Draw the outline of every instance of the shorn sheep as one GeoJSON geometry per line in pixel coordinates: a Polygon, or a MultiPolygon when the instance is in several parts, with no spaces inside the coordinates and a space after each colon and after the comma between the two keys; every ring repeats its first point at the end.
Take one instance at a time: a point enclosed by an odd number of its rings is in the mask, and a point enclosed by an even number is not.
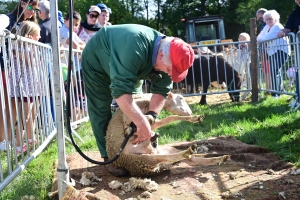
{"type": "MultiPolygon", "coordinates": [[[[186,151],[180,151],[172,147],[168,147],[162,148],[157,145],[152,145],[151,141],[144,141],[134,146],[132,142],[137,136],[132,136],[127,143],[117,160],[112,163],[115,165],[127,169],[132,176],[151,176],[156,175],[170,168],[174,162],[183,161],[190,165],[215,165],[226,161],[229,156],[224,156],[205,158],[205,154],[197,154],[197,145],[190,146],[186,151]]],[[[193,122],[200,122],[203,120],[203,116],[193,116],[188,105],[185,101],[182,95],[170,93],[165,103],[164,108],[174,114],[183,115],[183,116],[172,115],[160,120],[156,120],[154,125],[151,126],[152,130],[163,126],[170,122],[178,120],[193,122]]],[[[111,158],[116,155],[124,138],[124,134],[126,134],[126,130],[131,122],[129,118],[119,109],[117,109],[109,123],[106,138],[107,143],[106,147],[109,158],[111,158]]],[[[141,99],[135,99],[136,103],[141,109],[143,113],[148,113],[149,99],[141,99]]],[[[153,120],[152,116],[149,115],[148,118],[153,120]]]]}

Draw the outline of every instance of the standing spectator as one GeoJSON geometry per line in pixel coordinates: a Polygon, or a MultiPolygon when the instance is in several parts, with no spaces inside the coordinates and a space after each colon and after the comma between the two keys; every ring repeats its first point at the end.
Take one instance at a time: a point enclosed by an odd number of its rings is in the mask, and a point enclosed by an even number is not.
{"type": "MultiPolygon", "coordinates": [[[[100,8],[94,5],[92,5],[87,11],[86,16],[86,20],[82,22],[76,32],[79,38],[86,44],[101,28],[101,27],[97,21],[98,18],[101,13],[101,12],[100,8]]],[[[80,70],[76,72],[77,88],[75,85],[74,90],[75,91],[76,91],[76,89],[79,96],[78,99],[75,94],[75,105],[77,108],[79,107],[85,111],[86,111],[86,103],[85,98],[86,100],[83,80],[81,62],[80,65],[80,70]]]]}
{"type": "MultiPolygon", "coordinates": [[[[263,48],[263,45],[259,45],[258,53],[259,53],[261,60],[262,70],[265,76],[266,82],[266,89],[269,90],[271,89],[270,84],[270,70],[269,62],[266,55],[265,48],[263,48]]],[[[264,13],[268,10],[264,8],[261,8],[257,10],[256,14],[256,18],[260,25],[259,33],[260,32],[261,32],[266,25],[266,24],[263,18],[264,13]]]]}
{"type": "Polygon", "coordinates": [[[264,13],[268,10],[264,8],[261,8],[257,10],[256,14],[256,18],[259,23],[260,25],[261,23],[260,29],[260,33],[266,25],[266,24],[263,18],[264,13]]]}
{"type": "MultiPolygon", "coordinates": [[[[140,80],[146,79],[151,80],[151,92],[153,93],[149,107],[149,113],[156,117],[164,105],[165,98],[170,91],[173,85],[172,80],[176,82],[180,82],[186,77],[189,67],[193,64],[194,58],[194,52],[190,45],[180,39],[172,37],[167,37],[153,29],[141,25],[127,24],[123,25],[105,26],[88,42],[82,54],[82,58],[83,72],[88,103],[89,115],[94,135],[96,139],[98,147],[102,157],[106,161],[107,157],[105,137],[109,121],[112,115],[110,105],[112,98],[115,98],[120,108],[134,123],[137,127],[136,138],[133,142],[136,144],[145,140],[150,140],[152,133],[150,124],[142,112],[133,101],[132,94],[141,88],[136,87],[140,80]]],[[[112,164],[107,164],[106,168],[113,176],[122,176],[128,173],[124,168],[118,168],[112,164]]]]}
{"type": "MultiPolygon", "coordinates": [[[[15,33],[21,22],[25,21],[25,20],[37,22],[35,12],[38,11],[39,1],[40,0],[21,0],[16,6],[12,12],[8,14],[7,15],[9,19],[9,24],[6,28],[6,29],[11,31],[11,32],[15,33]]],[[[6,143],[8,142],[10,147],[11,135],[10,117],[7,117],[7,125],[8,131],[9,141],[4,140],[4,120],[1,112],[0,123],[0,151],[3,150],[7,150],[6,147],[6,143]]],[[[8,58],[3,58],[3,53],[1,50],[0,55],[1,71],[4,90],[4,99],[6,107],[8,104],[8,100],[9,100],[6,87],[6,81],[5,70],[10,70],[5,66],[4,65],[4,60],[2,59],[6,59],[8,58]]],[[[16,108],[14,103],[12,103],[12,108],[13,112],[16,108]]],[[[6,109],[6,116],[9,116],[9,111],[10,110],[6,109]]],[[[0,105],[0,110],[2,110],[2,105],[0,105]]],[[[8,53],[6,56],[9,57],[8,53]]],[[[3,23],[5,22],[0,22],[3,23]]]]}
{"type": "Polygon", "coordinates": [[[97,22],[97,20],[101,12],[100,8],[96,6],[91,6],[88,10],[86,14],[86,20],[82,22],[76,32],[79,38],[86,44],[92,36],[93,37],[101,28],[97,22]]]}
{"type": "MultiPolygon", "coordinates": [[[[6,81],[4,68],[4,64],[3,55],[1,55],[1,77],[0,88],[3,88],[4,94],[3,98],[1,94],[0,95],[0,152],[2,151],[6,151],[7,149],[7,145],[9,148],[10,144],[6,141],[5,135],[4,124],[6,124],[5,119],[10,118],[9,117],[9,115],[7,107],[8,107],[8,102],[6,86],[6,81]],[[7,118],[5,118],[5,117],[2,112],[4,109],[6,112],[5,114],[7,118]],[[2,102],[4,102],[4,107],[2,107],[2,102]]],[[[2,23],[2,28],[6,28],[9,24],[9,17],[4,14],[0,14],[0,19],[2,23]]],[[[0,48],[1,53],[4,49],[4,47],[0,47],[0,48]]],[[[6,140],[10,140],[12,139],[8,139],[6,140]]],[[[9,127],[9,122],[8,125],[9,127]]]]}
{"type": "MultiPolygon", "coordinates": [[[[34,54],[35,51],[29,47],[21,44],[20,42],[18,49],[14,49],[14,61],[13,70],[10,74],[10,81],[11,97],[14,102],[14,98],[18,98],[20,106],[22,101],[24,102],[24,107],[22,107],[23,111],[19,109],[21,117],[24,110],[26,120],[19,120],[21,129],[26,126],[28,135],[28,143],[31,145],[37,143],[37,141],[32,133],[35,131],[36,123],[36,117],[34,114],[34,101],[35,97],[41,96],[41,85],[39,82],[38,67],[38,63],[34,59],[37,55],[33,55],[33,60],[29,60],[28,53],[34,54]],[[23,58],[22,52],[24,51],[25,56],[23,58]],[[26,124],[23,124],[23,121],[25,121],[26,124]],[[15,81],[16,85],[13,85],[15,81]]],[[[20,24],[20,28],[18,29],[16,34],[25,37],[29,38],[35,41],[38,41],[40,37],[40,27],[36,22],[25,21],[20,24]]],[[[17,136],[16,143],[17,145],[16,150],[19,155],[21,153],[27,150],[26,144],[22,146],[24,134],[24,130],[18,130],[17,127],[16,132],[20,131],[22,133],[16,134],[22,136],[22,142],[17,136]]],[[[14,112],[13,115],[14,125],[16,118],[16,112],[14,112]]],[[[38,104],[38,100],[35,102],[38,104]]]]}
{"type": "MultiPolygon", "coordinates": [[[[40,36],[41,34],[41,38],[39,40],[39,42],[44,43],[51,45],[51,29],[50,10],[50,2],[47,0],[45,0],[40,2],[38,14],[39,18],[43,20],[42,21],[40,25],[41,31],[40,36]]],[[[52,94],[52,89],[50,79],[50,63],[49,61],[48,66],[49,81],[50,99],[51,111],[53,120],[55,121],[54,114],[54,110],[52,94]]],[[[61,28],[62,26],[61,22],[58,19],[57,24],[58,28],[61,28]]],[[[47,58],[51,59],[50,58],[50,52],[47,52],[48,54],[47,58]]]]}
{"type": "MultiPolygon", "coordinates": [[[[238,46],[238,52],[237,50],[238,55],[238,59],[240,64],[240,70],[238,71],[241,75],[242,79],[242,86],[246,86],[248,88],[250,84],[250,75],[249,71],[250,61],[250,50],[248,46],[248,43],[240,43],[238,46]]],[[[250,36],[248,33],[244,32],[243,32],[239,34],[239,36],[238,41],[242,42],[243,41],[250,41],[250,36]]]]}
{"type": "Polygon", "coordinates": [[[75,32],[76,32],[79,27],[81,21],[81,17],[79,13],[76,11],[72,12],[74,13],[69,13],[65,16],[64,21],[64,26],[61,27],[59,31],[60,33],[60,43],[64,48],[68,48],[69,44],[68,43],[70,32],[71,31],[73,32],[72,37],[73,48],[83,50],[85,46],[85,43],[79,38],[75,32]],[[70,17],[74,18],[73,19],[73,23],[70,28],[69,21],[70,17]]]}
{"type": "MultiPolygon", "coordinates": [[[[43,43],[47,43],[51,44],[51,28],[50,11],[50,2],[46,0],[40,2],[38,14],[39,18],[43,21],[40,23],[41,33],[41,37],[39,40],[39,42],[43,43]]],[[[59,29],[62,25],[58,20],[58,27],[59,29]]]]}
{"type": "Polygon", "coordinates": [[[100,4],[102,3],[96,5],[101,9],[101,14],[99,16],[98,20],[100,24],[101,27],[113,25],[109,22],[108,23],[111,12],[111,9],[109,8],[104,4],[100,4]]]}
{"type": "Polygon", "coordinates": [[[292,32],[296,33],[297,32],[300,30],[299,28],[300,24],[300,0],[295,0],[296,4],[297,4],[295,8],[289,16],[284,28],[278,32],[277,36],[280,37],[286,36],[287,33],[292,32]]]}
{"type": "Polygon", "coordinates": [[[289,44],[289,41],[287,37],[275,39],[277,35],[280,30],[283,29],[283,25],[279,22],[280,16],[277,11],[273,10],[269,10],[264,14],[263,18],[267,25],[264,28],[257,37],[257,42],[263,42],[271,39],[275,40],[270,41],[266,43],[266,49],[268,58],[270,65],[270,81],[272,90],[271,95],[275,98],[281,96],[276,92],[281,90],[281,67],[286,61],[291,52],[289,44]]]}
{"type": "MultiPolygon", "coordinates": [[[[60,43],[64,48],[68,48],[69,46],[69,39],[70,31],[72,31],[72,45],[73,49],[77,49],[80,50],[84,49],[85,45],[85,43],[80,39],[76,33],[79,27],[81,21],[81,17],[79,13],[77,11],[73,11],[73,13],[69,13],[65,16],[64,20],[64,24],[65,25],[60,28],[60,43]],[[74,18],[73,19],[73,23],[70,27],[70,17],[74,18]]],[[[79,53],[75,53],[74,58],[74,69],[72,69],[72,82],[73,86],[76,86],[76,77],[74,76],[80,69],[79,63],[80,57],[79,53]]],[[[72,115],[72,119],[73,121],[77,121],[80,117],[78,112],[74,105],[72,105],[73,109],[72,115]]],[[[74,92],[73,96],[75,97],[74,101],[77,105],[78,103],[78,99],[77,94],[75,89],[74,92]]],[[[63,64],[68,62],[66,60],[62,60],[63,64]]]]}
{"type": "MultiPolygon", "coordinates": [[[[288,20],[286,23],[284,28],[278,32],[277,36],[279,37],[283,37],[290,32],[292,32],[297,33],[300,29],[300,0],[295,0],[296,4],[297,4],[295,8],[289,16],[288,20]]],[[[299,95],[299,88],[298,69],[296,72],[296,94],[299,95]]]]}
{"type": "Polygon", "coordinates": [[[64,24],[64,19],[61,11],[58,11],[58,20],[63,27],[64,24]]]}
{"type": "Polygon", "coordinates": [[[7,29],[13,31],[11,32],[15,33],[21,22],[26,21],[24,20],[36,22],[37,24],[36,13],[39,8],[38,9],[39,4],[39,0],[21,0],[16,6],[12,13],[7,14],[7,15],[10,19],[10,23],[7,29]]]}

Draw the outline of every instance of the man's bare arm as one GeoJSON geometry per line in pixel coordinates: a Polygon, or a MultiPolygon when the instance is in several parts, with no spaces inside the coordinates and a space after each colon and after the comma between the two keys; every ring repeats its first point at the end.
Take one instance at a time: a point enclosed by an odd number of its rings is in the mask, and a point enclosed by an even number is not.
{"type": "Polygon", "coordinates": [[[133,142],[133,144],[136,144],[143,141],[151,139],[152,133],[150,124],[144,115],[134,101],[131,94],[125,94],[116,99],[116,100],[120,108],[133,122],[137,127],[137,132],[134,134],[138,136],[137,137],[133,142]]]}
{"type": "Polygon", "coordinates": [[[159,114],[163,107],[165,102],[165,97],[159,94],[153,94],[151,98],[149,107],[149,111],[153,111],[157,113],[158,114],[159,114]]]}

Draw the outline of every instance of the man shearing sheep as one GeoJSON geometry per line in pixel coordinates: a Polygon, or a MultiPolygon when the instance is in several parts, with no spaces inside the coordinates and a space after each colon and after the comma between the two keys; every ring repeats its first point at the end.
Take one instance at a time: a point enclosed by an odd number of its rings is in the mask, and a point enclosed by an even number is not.
{"type": "MultiPolygon", "coordinates": [[[[133,122],[137,127],[135,134],[138,137],[132,142],[135,144],[150,139],[152,135],[151,126],[144,115],[133,100],[132,95],[141,90],[142,81],[147,79],[152,82],[150,91],[153,93],[149,107],[149,113],[155,117],[158,115],[163,107],[165,99],[172,88],[172,81],[179,82],[185,78],[194,60],[194,52],[190,45],[180,39],[172,37],[168,37],[153,29],[145,26],[133,24],[127,24],[123,25],[104,26],[94,37],[90,39],[82,53],[82,66],[88,105],[89,116],[95,138],[102,157],[106,161],[107,157],[105,137],[109,121],[112,115],[110,105],[114,97],[120,108],[133,122]]],[[[124,168],[118,168],[112,164],[107,164],[106,168],[113,176],[123,176],[129,174],[124,168]]]]}

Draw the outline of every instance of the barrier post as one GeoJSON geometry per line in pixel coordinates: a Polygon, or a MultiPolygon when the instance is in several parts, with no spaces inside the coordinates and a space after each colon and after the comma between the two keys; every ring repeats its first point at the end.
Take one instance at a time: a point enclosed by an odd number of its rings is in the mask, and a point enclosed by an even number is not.
{"type": "Polygon", "coordinates": [[[60,54],[58,36],[58,28],[57,24],[58,20],[58,8],[57,1],[52,0],[50,1],[51,23],[51,38],[52,42],[53,62],[53,67],[54,81],[53,79],[54,87],[54,102],[56,117],[55,121],[57,130],[58,148],[58,157],[57,178],[57,184],[59,199],[61,199],[66,191],[68,185],[64,183],[69,183],[69,169],[67,165],[66,158],[64,131],[64,125],[63,102],[63,96],[61,88],[62,80],[62,75],[60,67],[60,54]]]}
{"type": "Polygon", "coordinates": [[[257,30],[256,23],[256,18],[250,18],[250,35],[251,39],[250,43],[251,57],[251,75],[252,93],[252,97],[251,95],[252,102],[257,102],[258,100],[258,67],[257,50],[256,31],[257,30]]]}

